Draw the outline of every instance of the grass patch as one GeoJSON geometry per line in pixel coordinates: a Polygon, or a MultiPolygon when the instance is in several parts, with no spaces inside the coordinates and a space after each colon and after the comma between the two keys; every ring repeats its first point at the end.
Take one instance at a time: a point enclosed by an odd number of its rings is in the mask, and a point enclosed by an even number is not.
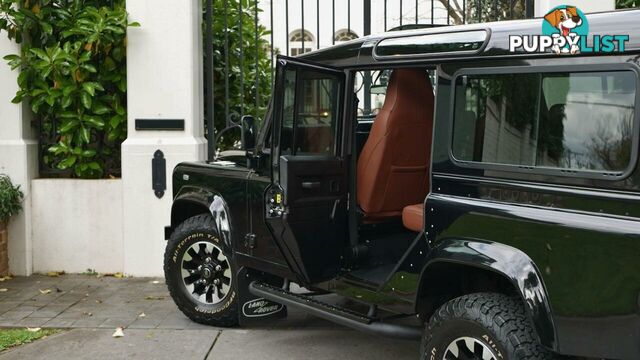
{"type": "Polygon", "coordinates": [[[41,329],[37,331],[31,331],[27,329],[0,329],[0,351],[13,347],[32,342],[38,339],[60,332],[60,330],[56,329],[41,329]]]}
{"type": "Polygon", "coordinates": [[[90,276],[94,276],[98,275],[98,273],[95,269],[87,268],[88,269],[84,272],[80,274],[90,276]]]}

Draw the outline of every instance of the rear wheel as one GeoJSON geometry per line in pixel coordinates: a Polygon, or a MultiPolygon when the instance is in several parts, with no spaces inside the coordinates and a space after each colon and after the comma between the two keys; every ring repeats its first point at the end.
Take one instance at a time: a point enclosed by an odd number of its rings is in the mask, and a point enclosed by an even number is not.
{"type": "Polygon", "coordinates": [[[168,241],[165,253],[164,264],[165,278],[170,293],[177,306],[187,317],[196,322],[210,325],[226,327],[238,325],[238,313],[237,298],[235,290],[235,269],[231,260],[231,250],[226,246],[217,232],[213,217],[208,214],[202,214],[188,219],[178,226],[168,241]]]}
{"type": "Polygon", "coordinates": [[[434,360],[540,360],[553,359],[551,353],[540,344],[530,321],[525,315],[522,303],[516,299],[501,294],[491,293],[478,293],[463,296],[447,302],[433,315],[424,332],[421,348],[421,359],[434,360]]]}

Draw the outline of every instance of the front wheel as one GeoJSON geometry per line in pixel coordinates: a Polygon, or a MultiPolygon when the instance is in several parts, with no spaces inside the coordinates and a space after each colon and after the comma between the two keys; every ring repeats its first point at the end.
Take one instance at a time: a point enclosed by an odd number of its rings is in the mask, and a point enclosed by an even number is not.
{"type": "Polygon", "coordinates": [[[169,291],[175,303],[182,312],[193,321],[204,324],[225,327],[230,327],[238,324],[238,309],[235,279],[236,274],[231,255],[231,250],[226,246],[216,230],[214,219],[208,214],[202,214],[188,219],[178,226],[168,241],[164,258],[164,267],[166,283],[169,291]]]}
{"type": "Polygon", "coordinates": [[[421,345],[421,359],[426,360],[547,360],[554,359],[549,351],[540,345],[530,320],[526,317],[522,303],[516,299],[501,294],[491,293],[478,293],[464,296],[451,300],[438,309],[426,326],[421,345]]]}

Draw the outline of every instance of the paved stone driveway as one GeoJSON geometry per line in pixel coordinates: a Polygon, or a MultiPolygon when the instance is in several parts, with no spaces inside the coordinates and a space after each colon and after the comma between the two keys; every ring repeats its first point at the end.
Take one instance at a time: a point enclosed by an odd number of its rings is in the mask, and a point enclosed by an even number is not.
{"type": "Polygon", "coordinates": [[[249,329],[221,329],[193,323],[178,310],[169,296],[162,279],[100,277],[81,275],[65,275],[58,277],[36,276],[0,281],[0,287],[8,290],[0,293],[0,327],[39,327],[66,328],[70,330],[13,350],[0,353],[0,359],[17,359],[40,358],[44,355],[49,359],[122,359],[126,358],[183,359],[375,359],[417,359],[418,343],[380,338],[350,330],[290,309],[288,318],[249,329]],[[124,327],[125,337],[116,339],[111,336],[116,327],[124,327]]]}

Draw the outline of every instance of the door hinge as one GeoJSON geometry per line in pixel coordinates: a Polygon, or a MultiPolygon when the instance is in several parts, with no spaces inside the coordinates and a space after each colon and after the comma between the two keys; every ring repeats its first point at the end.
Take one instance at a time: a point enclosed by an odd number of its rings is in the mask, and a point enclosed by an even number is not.
{"type": "Polygon", "coordinates": [[[255,248],[256,244],[256,235],[252,233],[249,233],[245,235],[245,246],[251,249],[255,248]]]}

